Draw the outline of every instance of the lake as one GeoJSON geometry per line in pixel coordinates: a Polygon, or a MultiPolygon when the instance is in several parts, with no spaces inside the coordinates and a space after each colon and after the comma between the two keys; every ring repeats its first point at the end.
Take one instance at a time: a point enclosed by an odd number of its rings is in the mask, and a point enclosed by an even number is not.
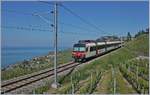
{"type": "MultiPolygon", "coordinates": [[[[54,48],[50,47],[52,48],[44,47],[40,48],[42,47],[33,47],[35,48],[31,47],[33,48],[29,47],[24,48],[14,47],[16,48],[12,47],[14,48],[2,48],[1,51],[1,67],[3,68],[8,66],[9,65],[14,64],[18,62],[20,62],[24,60],[28,60],[34,58],[32,57],[44,56],[42,55],[47,55],[49,52],[54,50],[54,48]]],[[[68,48],[66,47],[62,47],[57,50],[64,50],[68,48]]]]}

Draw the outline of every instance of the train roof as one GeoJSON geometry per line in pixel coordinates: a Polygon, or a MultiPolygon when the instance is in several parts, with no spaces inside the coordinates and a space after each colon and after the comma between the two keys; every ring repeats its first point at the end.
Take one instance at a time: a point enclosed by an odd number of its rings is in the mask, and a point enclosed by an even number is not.
{"type": "Polygon", "coordinates": [[[83,43],[78,43],[73,45],[75,46],[73,47],[85,47],[87,45],[83,43]]]}
{"type": "Polygon", "coordinates": [[[116,36],[103,36],[95,40],[98,42],[104,42],[107,41],[105,42],[110,41],[120,41],[120,38],[116,36]]]}
{"type": "Polygon", "coordinates": [[[95,43],[97,41],[93,40],[79,40],[78,43],[95,43]]]}
{"type": "Polygon", "coordinates": [[[78,43],[73,45],[75,46],[73,47],[84,47],[91,46],[95,46],[97,44],[95,43],[78,43]]]}
{"type": "Polygon", "coordinates": [[[100,42],[94,43],[96,42],[92,42],[86,43],[88,42],[84,43],[86,42],[82,43],[80,43],[74,44],[74,47],[81,47],[94,46],[97,44],[97,45],[101,45],[110,44],[114,44],[121,43],[121,41],[111,41],[107,42],[100,42]]]}

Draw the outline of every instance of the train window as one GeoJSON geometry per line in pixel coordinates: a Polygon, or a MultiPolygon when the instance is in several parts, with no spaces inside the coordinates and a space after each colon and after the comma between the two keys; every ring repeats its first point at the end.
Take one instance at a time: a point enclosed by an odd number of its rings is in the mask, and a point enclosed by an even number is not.
{"type": "Polygon", "coordinates": [[[99,49],[103,48],[101,47],[103,46],[99,46],[99,49]]]}
{"type": "Polygon", "coordinates": [[[79,51],[85,51],[85,47],[81,47],[80,46],[79,51]]]}
{"type": "Polygon", "coordinates": [[[78,47],[74,47],[73,51],[78,51],[78,47]]]}
{"type": "Polygon", "coordinates": [[[95,51],[96,50],[96,46],[92,46],[94,47],[90,47],[90,51],[95,51]]]}
{"type": "Polygon", "coordinates": [[[101,49],[102,45],[101,47],[100,45],[98,49],[101,49]]]}
{"type": "Polygon", "coordinates": [[[90,51],[93,51],[93,47],[90,47],[90,51]]]}
{"type": "Polygon", "coordinates": [[[74,49],[72,50],[77,51],[85,51],[85,47],[74,47],[74,49]]]}
{"type": "Polygon", "coordinates": [[[102,47],[98,46],[98,50],[99,49],[102,47]]]}
{"type": "Polygon", "coordinates": [[[94,52],[96,50],[96,46],[94,46],[93,48],[94,52]]]}
{"type": "Polygon", "coordinates": [[[88,47],[86,47],[86,51],[88,51],[88,47]]]}
{"type": "Polygon", "coordinates": [[[99,45],[98,48],[99,49],[105,48],[105,45],[99,45]]]}

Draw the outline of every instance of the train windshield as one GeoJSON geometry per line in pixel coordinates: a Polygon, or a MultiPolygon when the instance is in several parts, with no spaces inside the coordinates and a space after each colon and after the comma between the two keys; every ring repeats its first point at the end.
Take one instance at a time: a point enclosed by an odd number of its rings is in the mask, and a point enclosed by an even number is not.
{"type": "Polygon", "coordinates": [[[77,51],[85,51],[86,50],[85,47],[74,47],[74,49],[72,50],[77,51]]]}

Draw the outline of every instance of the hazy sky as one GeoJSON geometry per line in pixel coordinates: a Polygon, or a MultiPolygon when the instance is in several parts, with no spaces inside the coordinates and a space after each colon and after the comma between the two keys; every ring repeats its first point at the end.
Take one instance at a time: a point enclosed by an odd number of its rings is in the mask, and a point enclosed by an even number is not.
{"type": "MultiPolygon", "coordinates": [[[[98,30],[87,24],[83,22],[78,18],[74,16],[67,11],[63,8],[59,6],[58,8],[59,36],[58,34],[59,47],[70,47],[79,40],[84,39],[95,39],[101,36],[107,35],[126,36],[128,31],[129,32],[133,35],[140,30],[148,27],[148,5],[149,5],[147,1],[141,1],[137,2],[137,1],[133,2],[129,1],[121,2],[117,1],[117,2],[112,1],[114,2],[106,1],[108,2],[100,1],[94,2],[90,1],[92,2],[61,2],[63,5],[67,7],[74,12],[95,25],[101,29],[99,30],[98,30]],[[60,33],[62,32],[67,32],[65,33],[60,33]]],[[[23,29],[19,29],[16,27],[27,27],[33,29],[37,29],[52,30],[52,28],[49,23],[44,22],[41,18],[37,16],[33,16],[27,13],[37,13],[41,15],[45,18],[49,20],[51,24],[53,19],[53,14],[46,13],[52,11],[53,9],[53,5],[39,2],[14,2],[16,1],[10,2],[5,2],[7,1],[3,2],[2,3],[2,47],[8,47],[6,46],[13,47],[47,47],[47,46],[52,47],[53,45],[53,33],[49,31],[40,31],[34,30],[32,31],[23,29]]]]}

